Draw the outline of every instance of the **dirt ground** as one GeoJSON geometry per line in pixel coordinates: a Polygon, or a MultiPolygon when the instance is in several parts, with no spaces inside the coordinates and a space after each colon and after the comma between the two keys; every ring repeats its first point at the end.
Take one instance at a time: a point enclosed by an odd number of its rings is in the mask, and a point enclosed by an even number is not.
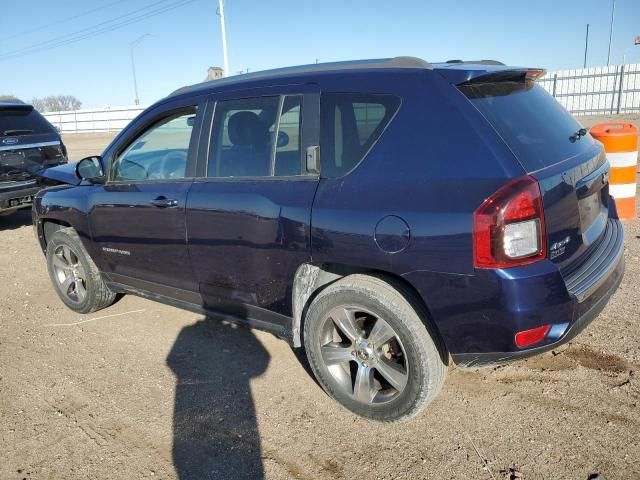
{"type": "Polygon", "coordinates": [[[67,148],[70,162],[75,162],[85,157],[93,155],[100,155],[104,149],[117,134],[119,132],[105,132],[103,133],[93,133],[65,134],[61,137],[67,148]]]}
{"type": "MultiPolygon", "coordinates": [[[[601,315],[572,343],[553,352],[507,366],[470,372],[451,368],[444,390],[425,412],[409,423],[389,426],[371,423],[345,411],[322,392],[289,346],[273,336],[130,296],[103,311],[82,317],[65,308],[53,291],[30,222],[28,210],[0,220],[0,287],[0,479],[228,479],[251,478],[284,479],[586,479],[599,472],[605,479],[640,479],[640,221],[625,224],[627,269],[623,285],[601,315]]],[[[110,137],[64,136],[73,160],[99,152],[110,137]]]]}

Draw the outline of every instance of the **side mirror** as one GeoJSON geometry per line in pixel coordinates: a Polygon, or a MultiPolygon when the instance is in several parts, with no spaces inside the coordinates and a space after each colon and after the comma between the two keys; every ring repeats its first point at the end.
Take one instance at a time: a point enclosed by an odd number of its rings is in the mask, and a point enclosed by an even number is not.
{"type": "Polygon", "coordinates": [[[104,184],[106,180],[102,164],[102,159],[98,156],[92,156],[81,159],[76,165],[76,174],[81,180],[85,180],[94,184],[104,184]]]}

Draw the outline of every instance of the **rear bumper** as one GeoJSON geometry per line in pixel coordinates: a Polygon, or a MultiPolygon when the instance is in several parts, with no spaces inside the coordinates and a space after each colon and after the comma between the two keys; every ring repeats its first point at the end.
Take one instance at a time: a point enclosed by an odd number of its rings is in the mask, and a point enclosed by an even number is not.
{"type": "Polygon", "coordinates": [[[577,265],[569,271],[561,271],[556,264],[548,260],[510,269],[476,270],[473,275],[434,274],[430,272],[413,272],[405,277],[421,294],[454,362],[462,367],[475,368],[503,363],[550,350],[572,339],[599,314],[620,284],[624,273],[624,232],[620,221],[609,218],[603,240],[577,265]],[[522,349],[515,346],[515,333],[549,324],[552,326],[545,339],[531,347],[522,349]]]}
{"type": "Polygon", "coordinates": [[[13,210],[32,206],[33,198],[41,188],[36,185],[36,179],[22,182],[18,182],[14,185],[3,186],[0,182],[0,212],[13,210]]]}
{"type": "Polygon", "coordinates": [[[592,295],[591,301],[588,306],[568,327],[563,335],[557,340],[542,346],[517,351],[484,353],[472,353],[452,354],[453,360],[459,368],[479,368],[497,365],[532,356],[552,350],[568,342],[574,338],[599,315],[618,288],[623,279],[625,266],[623,255],[619,255],[607,273],[605,279],[599,283],[599,288],[592,295]]]}

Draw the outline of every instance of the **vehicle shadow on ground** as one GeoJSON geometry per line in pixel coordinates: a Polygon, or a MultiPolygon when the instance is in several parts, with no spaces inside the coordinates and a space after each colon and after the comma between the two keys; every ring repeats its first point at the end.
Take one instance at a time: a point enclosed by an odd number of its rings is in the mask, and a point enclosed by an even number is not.
{"type": "Polygon", "coordinates": [[[0,213],[0,231],[17,229],[22,227],[27,226],[32,224],[31,209],[22,209],[3,217],[0,213]]]}
{"type": "Polygon", "coordinates": [[[214,318],[204,318],[180,332],[167,358],[167,363],[177,377],[173,422],[173,460],[178,477],[182,480],[191,479],[264,478],[260,439],[257,425],[255,409],[250,388],[250,380],[266,371],[270,358],[269,354],[249,328],[214,318]]]}

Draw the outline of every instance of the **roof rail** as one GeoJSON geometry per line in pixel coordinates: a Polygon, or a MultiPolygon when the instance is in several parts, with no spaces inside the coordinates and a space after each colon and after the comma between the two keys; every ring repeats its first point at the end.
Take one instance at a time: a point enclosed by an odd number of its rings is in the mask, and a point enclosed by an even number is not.
{"type": "Polygon", "coordinates": [[[170,96],[199,90],[213,86],[221,86],[253,80],[257,80],[278,77],[288,75],[366,69],[389,69],[398,68],[433,69],[431,64],[417,57],[403,56],[390,58],[359,60],[312,64],[274,69],[236,75],[219,79],[204,82],[190,86],[183,87],[173,92],[170,96]]]}
{"type": "Polygon", "coordinates": [[[489,65],[493,65],[504,66],[505,64],[499,61],[495,60],[486,59],[484,60],[471,61],[455,60],[448,60],[444,63],[457,64],[470,64],[489,65]]]}

